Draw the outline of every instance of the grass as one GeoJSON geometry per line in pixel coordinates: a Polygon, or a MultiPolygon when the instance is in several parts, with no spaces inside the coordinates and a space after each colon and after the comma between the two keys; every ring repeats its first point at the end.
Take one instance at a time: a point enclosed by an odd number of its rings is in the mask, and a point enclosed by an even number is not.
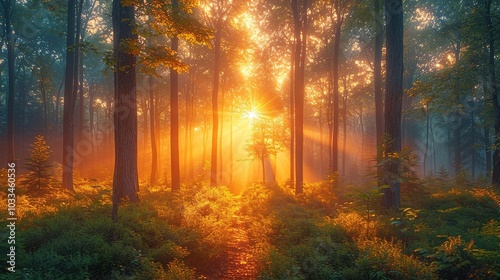
{"type": "MultiPolygon", "coordinates": [[[[258,279],[498,279],[500,275],[500,196],[497,190],[485,187],[461,186],[447,180],[435,185],[436,180],[424,180],[404,194],[418,199],[404,201],[404,209],[385,214],[379,213],[377,195],[371,196],[373,188],[326,183],[308,184],[304,195],[294,196],[289,188],[272,185],[252,185],[238,198],[223,187],[211,188],[201,183],[184,187],[178,195],[158,186],[142,186],[140,205],[127,205],[119,209],[120,220],[116,223],[111,222],[111,187],[109,182],[80,182],[74,194],[48,188],[45,195],[34,197],[20,186],[18,200],[18,224],[16,240],[16,274],[0,274],[0,279],[205,279],[210,276],[207,272],[216,269],[224,259],[235,215],[243,219],[251,243],[259,260],[258,279]],[[367,193],[371,204],[367,205],[367,193]]],[[[7,251],[7,242],[1,242],[0,251],[7,251]]]]}

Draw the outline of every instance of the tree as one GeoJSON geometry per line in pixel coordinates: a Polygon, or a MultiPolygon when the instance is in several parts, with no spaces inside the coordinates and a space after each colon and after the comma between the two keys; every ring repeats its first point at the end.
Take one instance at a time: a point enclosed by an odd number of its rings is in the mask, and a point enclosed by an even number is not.
{"type": "Polygon", "coordinates": [[[330,93],[333,94],[333,119],[332,160],[331,164],[332,172],[338,172],[338,158],[339,152],[338,152],[339,118],[339,73],[340,51],[340,45],[342,30],[342,26],[344,22],[348,7],[349,1],[336,0],[333,2],[335,11],[334,38],[333,55],[332,66],[333,92],[330,93]]]}
{"type": "Polygon", "coordinates": [[[35,138],[35,142],[31,145],[32,149],[30,149],[31,155],[27,160],[26,167],[29,171],[27,175],[24,180],[24,182],[33,192],[38,192],[45,188],[49,186],[52,175],[52,171],[53,167],[50,159],[51,155],[51,151],[44,138],[42,135],[38,135],[35,138]]]}
{"type": "MultiPolygon", "coordinates": [[[[383,116],[383,101],[382,78],[382,59],[383,37],[383,20],[380,5],[381,0],[374,0],[375,24],[374,56],[374,64],[373,68],[374,74],[374,86],[375,108],[376,130],[377,159],[380,159],[381,153],[382,144],[384,127],[383,126],[384,121],[383,116]]],[[[377,164],[377,177],[378,179],[382,178],[382,169],[380,164],[377,164]]],[[[380,186],[382,182],[379,181],[380,186]]]]}
{"type": "Polygon", "coordinates": [[[307,39],[307,29],[308,23],[307,19],[308,7],[308,0],[291,0],[294,31],[294,49],[293,53],[294,69],[294,83],[295,129],[295,183],[295,193],[300,195],[303,191],[303,165],[304,129],[304,104],[305,82],[304,76],[305,70],[305,63],[307,39]]]}
{"type": "Polygon", "coordinates": [[[112,216],[114,221],[118,221],[118,206],[127,199],[132,203],[139,203],[138,190],[139,192],[137,165],[137,111],[136,88],[136,55],[131,51],[137,43],[137,33],[133,30],[135,23],[135,18],[134,5],[122,0],[113,0],[113,8],[112,12],[113,26],[113,46],[115,67],[114,72],[114,114],[115,164],[113,182],[113,209],[112,216]]]}
{"type": "Polygon", "coordinates": [[[498,98],[498,88],[496,82],[495,59],[495,39],[493,25],[491,17],[491,8],[492,0],[485,0],[485,17],[488,33],[488,45],[489,49],[488,58],[489,80],[490,84],[490,89],[492,96],[494,116],[494,146],[495,148],[493,152],[493,165],[492,184],[496,186],[500,186],[500,148],[499,150],[500,142],[500,106],[498,98]]]}
{"type": "Polygon", "coordinates": [[[63,188],[73,191],[73,170],[74,148],[74,129],[73,125],[75,101],[74,90],[76,62],[75,49],[75,39],[76,33],[75,26],[76,0],[68,0],[67,24],[66,57],[66,63],[64,89],[64,98],[63,119],[63,147],[62,184],[63,188]]]}
{"type": "MultiPolygon", "coordinates": [[[[178,74],[177,70],[172,67],[170,69],[171,94],[170,99],[171,97],[171,161],[172,191],[179,191],[180,189],[179,144],[179,101],[178,103],[179,87],[178,85],[179,81],[178,74]]],[[[171,38],[171,50],[177,54],[178,50],[179,39],[176,34],[171,38]]],[[[178,6],[179,4],[177,0],[172,0],[172,7],[174,19],[178,14],[178,6]]]]}
{"type": "Polygon", "coordinates": [[[14,61],[15,57],[14,48],[14,36],[12,28],[12,18],[15,4],[15,0],[2,0],[0,3],[3,9],[3,13],[5,30],[5,38],[7,46],[8,79],[8,86],[7,109],[7,135],[8,157],[7,159],[9,163],[13,163],[15,158],[14,147],[14,101],[15,97],[14,95],[15,91],[14,87],[15,81],[15,76],[14,61]]]}
{"type": "Polygon", "coordinates": [[[384,189],[383,206],[388,209],[393,207],[400,208],[400,163],[398,157],[401,151],[401,119],[402,115],[403,79],[403,9],[402,0],[386,1],[385,7],[387,24],[386,31],[386,42],[387,46],[386,57],[386,85],[385,108],[385,134],[387,138],[385,143],[385,155],[386,159],[384,165],[384,184],[391,187],[384,189]]]}

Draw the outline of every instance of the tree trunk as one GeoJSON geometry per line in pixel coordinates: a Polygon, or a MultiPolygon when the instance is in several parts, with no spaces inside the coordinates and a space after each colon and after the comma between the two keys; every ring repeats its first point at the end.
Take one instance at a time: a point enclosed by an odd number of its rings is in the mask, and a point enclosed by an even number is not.
{"type": "Polygon", "coordinates": [[[45,77],[44,72],[42,67],[40,67],[40,75],[39,88],[42,96],[42,100],[44,111],[44,125],[45,133],[48,133],[48,121],[47,102],[47,97],[45,87],[45,77]]]}
{"type": "Polygon", "coordinates": [[[137,43],[137,36],[133,29],[135,24],[134,15],[134,5],[129,5],[125,6],[121,0],[113,0],[113,9],[112,13],[113,23],[113,46],[115,63],[114,84],[114,100],[115,104],[114,115],[115,162],[113,184],[113,220],[118,221],[118,206],[126,199],[133,203],[139,202],[138,191],[139,191],[137,165],[137,111],[136,88],[136,75],[135,71],[136,57],[124,46],[124,42],[133,42],[137,43]]]}
{"type": "Polygon", "coordinates": [[[485,155],[486,167],[485,165],[486,171],[486,176],[490,176],[491,174],[492,169],[491,162],[491,149],[490,144],[491,146],[490,139],[490,128],[485,126],[484,129],[484,139],[485,151],[485,155]]]}
{"type": "MultiPolygon", "coordinates": [[[[386,1],[386,15],[387,20],[386,39],[387,46],[386,57],[386,86],[385,109],[385,133],[387,137],[386,150],[385,155],[400,154],[401,150],[401,127],[402,107],[403,87],[402,83],[403,77],[403,11],[402,0],[386,1]]],[[[388,159],[384,167],[384,183],[391,188],[384,189],[384,195],[382,201],[383,206],[387,209],[400,207],[400,159],[388,159]]]]}
{"type": "Polygon", "coordinates": [[[303,157],[304,137],[304,133],[303,129],[304,125],[304,97],[305,87],[304,78],[306,46],[307,34],[306,35],[308,2],[304,0],[299,5],[298,0],[292,0],[292,13],[294,22],[295,56],[295,104],[295,137],[296,145],[295,150],[296,162],[295,167],[296,175],[296,180],[295,193],[300,195],[303,191],[303,157]]]}
{"type": "Polygon", "coordinates": [[[153,85],[154,79],[153,81],[153,76],[149,76],[149,87],[150,121],[150,135],[151,147],[152,159],[151,168],[150,181],[151,185],[155,185],[157,181],[157,169],[158,171],[157,164],[158,161],[157,154],[156,138],[155,123],[156,114],[155,105],[153,85]]]}
{"type": "Polygon", "coordinates": [[[493,161],[492,183],[497,189],[500,185],[500,149],[498,148],[500,145],[500,106],[498,98],[498,89],[496,83],[495,60],[495,47],[494,45],[495,41],[494,30],[491,17],[491,6],[492,0],[485,0],[485,11],[486,9],[485,18],[488,31],[489,55],[489,61],[488,63],[490,83],[491,88],[490,89],[492,96],[494,116],[494,140],[493,161]]]}
{"type": "Polygon", "coordinates": [[[343,104],[343,134],[342,163],[342,176],[346,177],[346,152],[347,132],[347,101],[348,95],[347,84],[345,76],[344,75],[343,83],[344,87],[343,104]]]}
{"type": "Polygon", "coordinates": [[[15,2],[15,0],[3,0],[1,3],[3,7],[4,14],[5,28],[5,32],[7,47],[8,80],[7,112],[7,138],[8,154],[7,159],[9,163],[15,162],[14,127],[14,119],[15,81],[15,65],[14,61],[15,57],[14,48],[14,37],[11,23],[15,2]]]}
{"type": "Polygon", "coordinates": [[[382,72],[381,68],[382,62],[383,34],[383,19],[380,6],[381,0],[374,0],[375,14],[375,28],[374,59],[374,85],[375,107],[376,129],[376,138],[377,160],[377,177],[379,187],[384,183],[381,181],[383,169],[379,162],[382,154],[383,134],[384,129],[383,108],[382,72]]]}
{"type": "Polygon", "coordinates": [[[425,109],[426,121],[426,137],[424,154],[423,165],[423,173],[424,177],[426,176],[427,168],[427,159],[429,143],[429,139],[430,119],[429,115],[428,108],[425,109]]]}
{"type": "Polygon", "coordinates": [[[61,79],[61,82],[58,89],[55,102],[54,124],[54,135],[57,136],[58,134],[59,122],[60,112],[60,108],[61,100],[60,100],[63,84],[64,86],[64,79],[61,79]]]}
{"type": "Polygon", "coordinates": [[[335,25],[335,34],[333,54],[333,63],[332,61],[333,71],[333,128],[332,151],[332,172],[334,173],[338,172],[338,154],[339,124],[339,65],[340,45],[340,41],[342,21],[339,17],[339,12],[337,12],[337,21],[335,25]]]}
{"type": "Polygon", "coordinates": [[[214,54],[215,52],[214,65],[214,76],[212,96],[212,136],[211,159],[211,163],[210,182],[211,186],[217,186],[217,156],[218,125],[218,98],[220,69],[221,37],[222,28],[221,23],[219,18],[218,20],[215,31],[214,54]]]}
{"type": "Polygon", "coordinates": [[[63,153],[62,176],[62,184],[63,188],[73,191],[73,169],[74,147],[74,130],[73,126],[74,118],[74,108],[75,98],[74,93],[75,71],[75,21],[76,0],[69,0],[68,3],[67,29],[66,64],[65,76],[64,97],[63,120],[63,153]]]}
{"type": "MultiPolygon", "coordinates": [[[[170,67],[170,73],[171,83],[170,87],[171,91],[171,136],[171,165],[172,187],[172,191],[175,192],[180,190],[180,183],[179,140],[179,116],[178,118],[179,111],[178,96],[179,92],[178,87],[178,72],[174,69],[170,67]]],[[[174,36],[171,40],[171,49],[177,54],[178,50],[178,46],[179,40],[177,36],[174,36]]],[[[173,2],[173,9],[177,9],[177,1],[175,0],[173,2]]]]}
{"type": "Polygon", "coordinates": [[[290,148],[289,152],[290,156],[290,187],[293,188],[295,187],[295,97],[294,99],[295,88],[295,40],[292,49],[291,53],[290,78],[290,90],[289,94],[290,94],[289,98],[290,106],[290,114],[289,118],[290,122],[289,127],[290,125],[290,148]]]}

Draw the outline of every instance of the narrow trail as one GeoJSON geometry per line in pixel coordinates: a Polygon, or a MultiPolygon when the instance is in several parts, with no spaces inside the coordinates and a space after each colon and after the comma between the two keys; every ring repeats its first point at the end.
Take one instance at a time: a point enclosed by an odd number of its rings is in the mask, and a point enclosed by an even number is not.
{"type": "MultiPolygon", "coordinates": [[[[226,254],[222,260],[218,269],[207,275],[207,279],[214,280],[245,280],[256,279],[257,275],[257,261],[256,251],[251,240],[250,240],[248,232],[248,226],[245,221],[245,216],[237,213],[241,212],[237,210],[235,215],[233,215],[231,227],[229,230],[229,239],[226,254]]],[[[235,199],[241,199],[238,195],[235,199]]]]}

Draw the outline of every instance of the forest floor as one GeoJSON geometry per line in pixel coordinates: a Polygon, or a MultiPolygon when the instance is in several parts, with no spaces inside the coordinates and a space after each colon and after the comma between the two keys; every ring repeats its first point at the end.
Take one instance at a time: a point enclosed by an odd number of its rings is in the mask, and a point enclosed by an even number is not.
{"type": "MultiPolygon", "coordinates": [[[[273,185],[252,184],[240,196],[223,187],[214,188],[201,184],[183,188],[181,192],[175,194],[160,185],[142,189],[140,205],[123,205],[120,209],[118,222],[111,221],[111,184],[104,182],[98,185],[82,182],[73,194],[49,189],[45,195],[37,196],[20,187],[17,207],[18,219],[16,241],[16,275],[0,271],[0,279],[141,279],[227,280],[232,279],[453,279],[500,279],[500,193],[496,189],[468,184],[457,184],[453,179],[427,178],[412,189],[406,188],[403,197],[406,208],[386,214],[370,209],[370,232],[366,231],[366,195],[375,192],[371,187],[340,185],[333,187],[328,183],[308,184],[304,194],[296,197],[290,188],[273,185]]],[[[0,251],[8,252],[10,244],[0,241],[0,251]]],[[[5,199],[7,187],[0,194],[5,199]]],[[[0,226],[5,228],[7,224],[4,219],[0,226]]],[[[0,238],[7,238],[6,233],[0,233],[0,238]]],[[[381,205],[375,201],[369,205],[381,205]]]]}
{"type": "Polygon", "coordinates": [[[232,217],[231,225],[228,231],[229,235],[226,252],[221,259],[219,267],[213,267],[212,270],[204,274],[209,279],[233,280],[236,279],[256,279],[258,270],[258,260],[257,251],[249,233],[249,227],[247,222],[249,218],[241,211],[242,202],[241,196],[234,196],[234,199],[239,208],[232,217]]]}

